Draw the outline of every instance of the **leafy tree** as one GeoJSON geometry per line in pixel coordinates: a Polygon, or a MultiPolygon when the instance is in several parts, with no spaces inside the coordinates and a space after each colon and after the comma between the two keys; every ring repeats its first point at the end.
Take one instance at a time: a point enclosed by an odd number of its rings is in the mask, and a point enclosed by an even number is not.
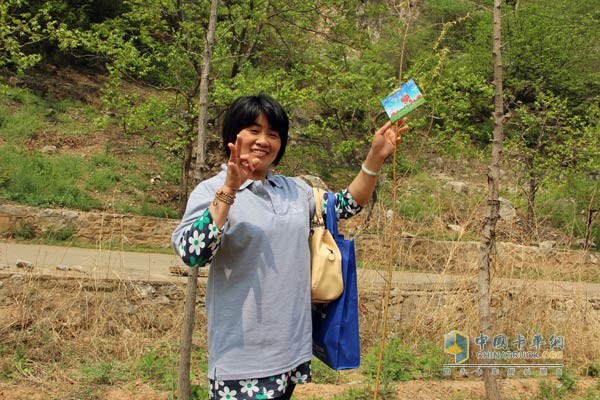
{"type": "Polygon", "coordinates": [[[519,1],[519,8],[508,14],[505,23],[507,34],[505,45],[507,57],[505,68],[509,93],[507,100],[509,105],[534,104],[538,93],[549,92],[568,100],[571,108],[585,107],[599,91],[598,47],[596,45],[599,39],[597,2],[589,0],[574,2],[566,0],[551,1],[547,0],[523,1],[519,1]]]}
{"type": "Polygon", "coordinates": [[[600,169],[600,139],[598,132],[600,114],[598,106],[590,107],[588,116],[577,115],[568,107],[568,100],[549,93],[538,93],[534,106],[521,105],[515,110],[509,126],[512,132],[506,154],[511,160],[512,165],[516,167],[528,200],[527,220],[532,228],[535,223],[535,198],[541,185],[548,180],[565,178],[574,174],[586,176],[600,169]]]}
{"type": "Polygon", "coordinates": [[[10,67],[15,69],[20,73],[35,65],[41,61],[42,55],[37,52],[30,50],[36,45],[43,41],[48,37],[48,32],[54,27],[55,22],[50,19],[49,8],[45,7],[37,10],[28,7],[28,2],[20,0],[6,0],[0,4],[0,67],[10,67]]]}
{"type": "Polygon", "coordinates": [[[600,72],[598,68],[598,29],[593,29],[598,17],[594,1],[577,2],[540,0],[536,1],[522,1],[507,17],[505,24],[507,35],[505,45],[507,57],[505,68],[507,79],[507,93],[505,99],[514,118],[507,127],[509,154],[517,163],[523,189],[528,201],[527,220],[532,228],[535,222],[535,199],[539,189],[546,181],[563,176],[585,175],[599,168],[598,149],[600,144],[597,133],[598,119],[597,107],[600,72]]]}

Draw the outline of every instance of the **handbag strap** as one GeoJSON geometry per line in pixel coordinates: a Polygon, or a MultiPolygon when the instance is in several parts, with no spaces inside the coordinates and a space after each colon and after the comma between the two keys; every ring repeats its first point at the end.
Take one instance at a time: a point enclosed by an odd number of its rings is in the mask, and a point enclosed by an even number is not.
{"type": "Polygon", "coordinates": [[[322,214],[322,207],[325,191],[322,189],[315,187],[312,188],[315,204],[315,213],[313,219],[313,226],[324,226],[324,222],[322,214]]]}
{"type": "Polygon", "coordinates": [[[335,240],[339,237],[339,236],[335,206],[335,194],[328,192],[327,194],[328,198],[327,203],[327,211],[325,224],[326,228],[330,231],[335,240]]]}

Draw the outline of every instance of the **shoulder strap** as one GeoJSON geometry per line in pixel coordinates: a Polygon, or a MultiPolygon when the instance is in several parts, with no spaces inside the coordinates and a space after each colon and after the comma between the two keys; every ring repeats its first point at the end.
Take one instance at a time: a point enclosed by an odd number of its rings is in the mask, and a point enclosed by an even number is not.
{"type": "Polygon", "coordinates": [[[315,202],[315,213],[313,219],[313,224],[316,226],[323,226],[324,224],[322,208],[325,191],[322,189],[316,187],[312,187],[313,195],[315,202]]]}
{"type": "Polygon", "coordinates": [[[336,199],[334,194],[328,191],[327,196],[328,194],[327,208],[326,221],[325,226],[331,233],[336,240],[339,236],[337,222],[337,218],[335,206],[336,199]]]}

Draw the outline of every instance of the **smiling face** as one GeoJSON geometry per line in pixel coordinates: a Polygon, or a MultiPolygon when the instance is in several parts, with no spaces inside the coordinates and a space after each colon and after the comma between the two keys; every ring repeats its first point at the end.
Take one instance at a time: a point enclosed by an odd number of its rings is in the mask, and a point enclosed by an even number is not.
{"type": "Polygon", "coordinates": [[[256,166],[254,171],[250,178],[254,180],[260,180],[265,179],[269,168],[274,162],[278,154],[281,147],[281,139],[278,131],[273,130],[265,114],[261,112],[256,119],[253,124],[241,130],[238,135],[242,140],[242,147],[241,154],[251,154],[252,157],[256,158],[260,161],[256,166]]]}
{"type": "Polygon", "coordinates": [[[250,154],[258,160],[258,165],[251,179],[265,179],[269,166],[277,165],[284,155],[288,137],[289,119],[283,107],[273,98],[264,94],[249,96],[243,96],[238,98],[229,106],[224,115],[222,130],[223,148],[227,157],[231,155],[229,145],[236,142],[238,135],[242,137],[242,145],[239,154],[250,154]]]}

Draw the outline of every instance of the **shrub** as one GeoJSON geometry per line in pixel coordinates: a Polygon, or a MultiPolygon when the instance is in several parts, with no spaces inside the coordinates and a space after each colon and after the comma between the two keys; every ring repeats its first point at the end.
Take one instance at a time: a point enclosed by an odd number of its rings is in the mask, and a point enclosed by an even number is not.
{"type": "Polygon", "coordinates": [[[156,384],[161,387],[169,390],[173,390],[176,388],[177,380],[177,362],[173,355],[162,356],[155,349],[142,356],[138,362],[137,369],[142,377],[147,381],[156,384]]]}
{"type": "MultiPolygon", "coordinates": [[[[413,347],[402,343],[399,339],[393,338],[386,344],[383,357],[383,363],[381,376],[383,382],[392,381],[406,381],[418,378],[423,378],[428,379],[441,377],[441,368],[444,356],[441,348],[430,342],[425,342],[417,347],[413,347]]],[[[371,379],[376,377],[379,358],[379,347],[375,346],[364,358],[365,372],[371,379]]]]}
{"type": "Polygon", "coordinates": [[[117,361],[102,361],[91,365],[85,365],[81,367],[81,372],[86,382],[93,384],[98,384],[111,385],[119,381],[125,381],[131,378],[130,377],[126,367],[117,361]]]}
{"type": "Polygon", "coordinates": [[[74,233],[73,229],[69,227],[57,228],[52,227],[45,231],[43,235],[44,239],[50,241],[54,241],[63,242],[72,239],[74,233]]]}
{"type": "Polygon", "coordinates": [[[35,238],[36,235],[35,228],[32,223],[24,222],[20,222],[17,226],[14,232],[15,239],[29,240],[35,238]]]}

